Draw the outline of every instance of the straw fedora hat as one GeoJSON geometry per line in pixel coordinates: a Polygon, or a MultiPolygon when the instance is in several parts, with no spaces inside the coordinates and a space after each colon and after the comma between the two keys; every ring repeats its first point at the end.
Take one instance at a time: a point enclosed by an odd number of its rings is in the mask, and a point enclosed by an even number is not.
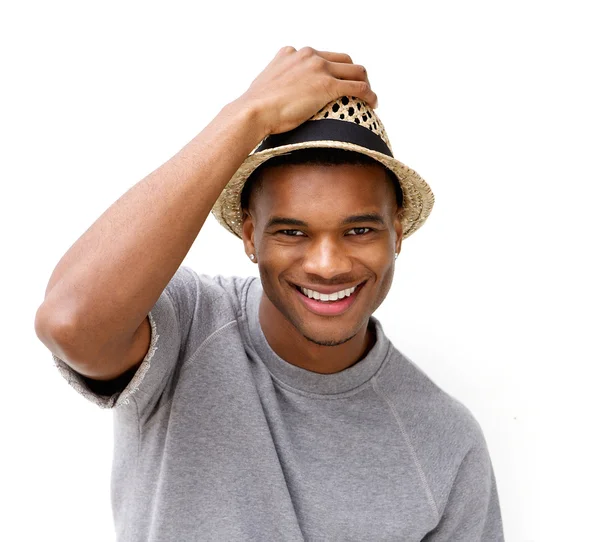
{"type": "Polygon", "coordinates": [[[434,196],[430,187],[414,170],[394,158],[388,137],[381,121],[372,108],[365,102],[354,97],[343,96],[329,103],[311,118],[291,131],[267,136],[244,161],[223,190],[212,209],[213,214],[221,225],[238,237],[242,238],[242,212],[240,204],[240,196],[245,183],[253,171],[263,163],[271,158],[299,149],[314,148],[334,148],[353,151],[369,156],[382,164],[396,175],[402,191],[402,217],[403,239],[409,237],[423,225],[431,212],[434,202],[434,196]]]}

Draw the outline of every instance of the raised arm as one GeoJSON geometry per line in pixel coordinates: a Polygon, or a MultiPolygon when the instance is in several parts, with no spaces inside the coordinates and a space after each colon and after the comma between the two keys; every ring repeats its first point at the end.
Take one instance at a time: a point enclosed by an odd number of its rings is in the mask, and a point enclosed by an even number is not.
{"type": "Polygon", "coordinates": [[[354,95],[375,106],[376,97],[370,88],[364,68],[354,64],[348,55],[284,47],[238,99],[225,106],[211,122],[173,157],[135,185],[110,206],[70,248],[58,263],[50,278],[44,299],[35,316],[35,330],[40,340],[53,352],[81,374],[99,380],[113,380],[140,364],[148,350],[150,339],[150,327],[147,315],[185,258],[220,193],[246,157],[265,136],[293,129],[309,118],[331,100],[343,95],[354,95]]]}

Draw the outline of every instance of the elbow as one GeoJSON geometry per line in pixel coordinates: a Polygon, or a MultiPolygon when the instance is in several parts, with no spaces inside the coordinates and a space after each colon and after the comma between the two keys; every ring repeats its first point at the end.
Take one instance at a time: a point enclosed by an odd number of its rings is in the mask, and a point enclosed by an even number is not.
{"type": "Polygon", "coordinates": [[[64,311],[58,310],[42,304],[35,313],[34,328],[35,332],[39,340],[55,355],[69,364],[73,369],[78,370],[82,368],[80,363],[76,361],[78,358],[74,347],[80,342],[77,340],[78,334],[75,324],[75,319],[64,311]]]}

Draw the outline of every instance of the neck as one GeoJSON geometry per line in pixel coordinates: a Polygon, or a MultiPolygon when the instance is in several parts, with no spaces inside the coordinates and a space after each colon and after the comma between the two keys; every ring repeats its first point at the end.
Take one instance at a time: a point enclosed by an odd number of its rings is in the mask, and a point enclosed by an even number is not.
{"type": "Polygon", "coordinates": [[[277,355],[289,363],[313,372],[324,374],[330,374],[342,371],[350,367],[365,357],[375,343],[375,333],[367,321],[351,339],[339,345],[333,346],[325,346],[312,342],[302,335],[278,310],[268,299],[263,292],[259,308],[259,322],[269,345],[277,355]]]}

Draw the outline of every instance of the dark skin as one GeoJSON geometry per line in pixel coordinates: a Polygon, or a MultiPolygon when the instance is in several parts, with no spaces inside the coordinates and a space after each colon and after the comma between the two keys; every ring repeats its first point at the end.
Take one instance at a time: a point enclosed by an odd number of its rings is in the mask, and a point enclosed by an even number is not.
{"type": "Polygon", "coordinates": [[[248,209],[244,212],[243,239],[246,253],[255,255],[264,292],[259,309],[259,321],[269,345],[283,359],[292,364],[317,373],[328,374],[342,371],[364,358],[372,346],[374,337],[368,325],[370,316],[385,299],[391,286],[394,272],[395,254],[400,252],[402,237],[401,217],[392,187],[383,168],[376,165],[327,165],[302,164],[278,166],[264,170],[260,191],[253,190],[248,209]],[[334,316],[317,314],[305,306],[296,287],[298,285],[318,290],[338,290],[362,284],[354,302],[345,312],[334,316]],[[275,217],[285,220],[272,223],[275,217]]]}

